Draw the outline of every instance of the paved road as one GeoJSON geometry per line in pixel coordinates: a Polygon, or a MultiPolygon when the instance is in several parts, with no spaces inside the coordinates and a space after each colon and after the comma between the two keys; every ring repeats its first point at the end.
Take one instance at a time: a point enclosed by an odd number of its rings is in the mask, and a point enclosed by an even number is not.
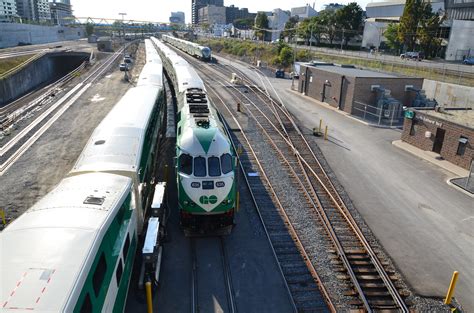
{"type": "Polygon", "coordinates": [[[468,312],[474,312],[474,298],[472,294],[474,290],[474,202],[472,198],[448,185],[446,181],[451,174],[435,166],[393,146],[391,142],[400,138],[401,131],[369,127],[290,90],[291,80],[270,78],[289,110],[300,120],[300,124],[308,130],[318,126],[321,117],[329,127],[330,141],[320,141],[319,144],[329,163],[351,198],[354,204],[414,290],[420,295],[444,298],[453,271],[457,269],[461,273],[456,292],[457,297],[468,312]]]}
{"type": "MultiPolygon", "coordinates": [[[[311,51],[318,52],[333,55],[342,56],[353,57],[365,59],[376,60],[409,66],[416,67],[424,67],[444,70],[444,69],[457,72],[468,73],[474,74],[474,66],[462,64],[460,61],[456,62],[448,62],[441,60],[431,60],[415,61],[406,59],[402,59],[398,56],[389,55],[383,54],[372,54],[368,52],[362,51],[355,51],[335,49],[324,48],[316,47],[311,47],[311,51]]],[[[310,46],[297,45],[298,49],[310,49],[310,46]]]]}

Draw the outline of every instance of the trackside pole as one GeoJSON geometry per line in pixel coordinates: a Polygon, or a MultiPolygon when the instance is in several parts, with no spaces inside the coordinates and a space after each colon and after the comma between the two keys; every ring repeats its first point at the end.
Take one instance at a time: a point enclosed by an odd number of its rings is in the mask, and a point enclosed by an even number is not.
{"type": "Polygon", "coordinates": [[[453,297],[459,273],[458,271],[454,271],[452,277],[445,300],[444,299],[444,303],[448,305],[451,303],[452,297],[453,297]]]}

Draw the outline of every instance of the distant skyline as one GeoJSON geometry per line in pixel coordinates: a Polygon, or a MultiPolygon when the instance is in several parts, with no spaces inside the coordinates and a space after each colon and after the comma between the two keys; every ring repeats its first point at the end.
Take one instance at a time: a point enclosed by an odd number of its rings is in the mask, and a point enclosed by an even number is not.
{"type": "MultiPolygon", "coordinates": [[[[149,0],[84,0],[71,0],[75,16],[80,17],[91,17],[102,18],[121,19],[119,13],[123,12],[127,14],[124,19],[142,20],[158,22],[169,22],[170,12],[181,11],[185,12],[186,23],[191,23],[191,0],[157,0],[153,1],[149,0]]],[[[304,6],[307,2],[312,6],[314,2],[295,0],[290,1],[286,0],[259,1],[251,0],[224,0],[224,5],[227,6],[233,5],[242,8],[248,8],[250,12],[265,11],[270,11],[276,8],[285,10],[289,10],[293,7],[304,6]]],[[[317,1],[314,8],[319,11],[327,4],[336,2],[346,4],[354,1],[349,0],[333,1],[317,1]]],[[[355,1],[365,10],[366,4],[373,1],[369,0],[355,1]]]]}

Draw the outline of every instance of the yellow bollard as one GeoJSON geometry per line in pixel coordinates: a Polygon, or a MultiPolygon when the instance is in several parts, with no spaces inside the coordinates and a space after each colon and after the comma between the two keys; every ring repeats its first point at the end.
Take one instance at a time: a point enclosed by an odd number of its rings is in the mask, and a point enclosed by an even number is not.
{"type": "Polygon", "coordinates": [[[145,283],[146,293],[147,309],[147,313],[152,313],[153,311],[152,297],[151,282],[147,282],[145,283]]]}
{"type": "Polygon", "coordinates": [[[454,271],[452,277],[449,288],[447,293],[446,298],[444,301],[444,304],[448,304],[448,306],[451,302],[454,292],[458,277],[459,273],[458,271],[454,271]]]}
{"type": "Polygon", "coordinates": [[[327,140],[328,128],[328,126],[325,127],[324,140],[327,140]]]}
{"type": "Polygon", "coordinates": [[[2,221],[3,225],[6,225],[5,213],[4,209],[0,209],[0,214],[2,221]]]}

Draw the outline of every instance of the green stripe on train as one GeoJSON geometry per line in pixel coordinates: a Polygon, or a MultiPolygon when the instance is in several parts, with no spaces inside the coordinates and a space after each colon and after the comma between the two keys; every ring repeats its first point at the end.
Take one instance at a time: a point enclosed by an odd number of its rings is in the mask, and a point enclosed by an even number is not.
{"type": "MultiPolygon", "coordinates": [[[[88,295],[92,308],[92,312],[99,312],[102,310],[109,287],[114,276],[116,264],[122,250],[122,244],[125,240],[132,213],[130,209],[131,195],[129,194],[119,210],[103,238],[87,277],[73,312],[77,313],[81,312],[82,307],[88,295]],[[95,282],[100,283],[97,294],[94,288],[94,275],[103,254],[105,258],[105,271],[101,282],[95,282]]],[[[133,261],[137,244],[136,239],[134,234],[127,255],[127,264],[130,257],[133,261]]],[[[129,275],[129,273],[124,271],[123,275],[129,275]]],[[[124,280],[126,276],[121,279],[124,280]]]]}

